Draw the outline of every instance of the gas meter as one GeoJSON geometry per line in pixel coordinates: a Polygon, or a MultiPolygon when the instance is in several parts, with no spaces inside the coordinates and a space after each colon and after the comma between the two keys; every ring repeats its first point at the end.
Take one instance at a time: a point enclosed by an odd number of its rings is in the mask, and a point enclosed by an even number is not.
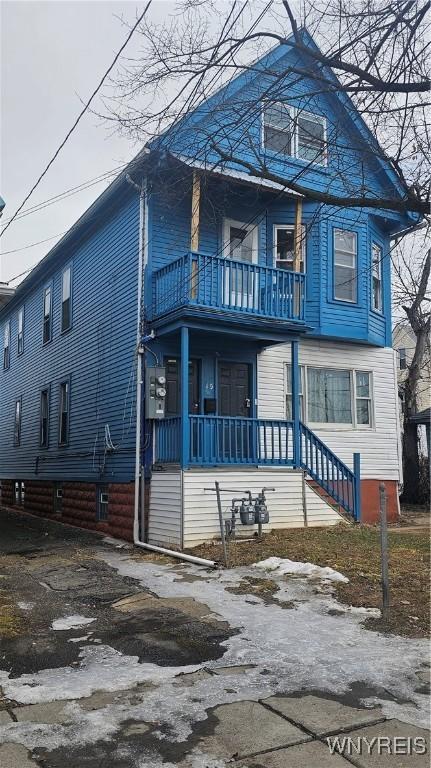
{"type": "Polygon", "coordinates": [[[164,418],[165,414],[166,394],[167,394],[166,383],[166,372],[164,367],[147,367],[145,374],[145,414],[147,419],[159,419],[164,418]]]}
{"type": "Polygon", "coordinates": [[[243,525],[255,525],[255,508],[252,503],[242,502],[240,509],[240,520],[243,525]]]}

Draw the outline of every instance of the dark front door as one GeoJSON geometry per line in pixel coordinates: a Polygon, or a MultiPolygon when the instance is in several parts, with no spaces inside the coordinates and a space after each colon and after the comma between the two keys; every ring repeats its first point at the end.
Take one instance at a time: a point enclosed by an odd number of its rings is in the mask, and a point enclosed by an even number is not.
{"type": "Polygon", "coordinates": [[[250,365],[245,363],[220,362],[218,369],[218,412],[220,416],[243,417],[248,418],[251,413],[250,384],[250,365]]]}
{"type": "MultiPolygon", "coordinates": [[[[166,416],[169,417],[180,415],[180,396],[181,391],[180,382],[180,358],[169,357],[165,360],[166,376],[166,388],[167,392],[166,399],[166,416]]],[[[199,379],[199,369],[197,360],[193,359],[189,361],[189,414],[198,414],[200,410],[199,379]]]]}
{"type": "Polygon", "coordinates": [[[241,419],[248,419],[251,413],[250,384],[250,365],[241,363],[221,362],[218,369],[218,410],[219,416],[234,417],[216,426],[217,433],[216,442],[220,458],[223,463],[235,463],[250,462],[253,454],[253,423],[241,419]]]}

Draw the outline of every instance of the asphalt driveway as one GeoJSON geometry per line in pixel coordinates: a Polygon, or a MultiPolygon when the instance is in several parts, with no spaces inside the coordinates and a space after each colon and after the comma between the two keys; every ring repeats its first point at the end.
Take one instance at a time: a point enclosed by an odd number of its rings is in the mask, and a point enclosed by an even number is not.
{"type": "Polygon", "coordinates": [[[61,768],[94,768],[104,765],[114,768],[224,768],[229,764],[251,768],[333,768],[385,766],[421,768],[429,765],[428,740],[429,664],[427,642],[373,633],[362,626],[366,612],[336,603],[330,582],[315,578],[271,576],[275,588],[259,593],[255,588],[260,572],[250,567],[216,572],[150,556],[121,543],[52,523],[2,510],[0,520],[0,768],[61,768]]]}

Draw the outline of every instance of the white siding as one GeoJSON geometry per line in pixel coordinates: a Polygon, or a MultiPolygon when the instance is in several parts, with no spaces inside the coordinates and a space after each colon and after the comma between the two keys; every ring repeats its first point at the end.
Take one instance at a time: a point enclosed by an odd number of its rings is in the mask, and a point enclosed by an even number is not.
{"type": "Polygon", "coordinates": [[[179,468],[178,470],[163,472],[153,472],[151,481],[148,528],[148,540],[150,544],[156,545],[181,547],[182,500],[181,477],[181,472],[179,468]]]}
{"type": "MultiPolygon", "coordinates": [[[[207,470],[191,469],[183,472],[184,547],[189,547],[220,536],[220,531],[215,492],[204,489],[213,488],[216,480],[220,482],[221,488],[228,488],[238,492],[222,492],[223,518],[229,517],[228,509],[233,497],[242,495],[249,489],[254,495],[264,487],[274,487],[276,491],[267,493],[267,500],[271,523],[263,528],[267,531],[276,528],[302,527],[304,523],[302,489],[302,473],[284,468],[271,469],[263,468],[254,468],[235,470],[214,468],[207,470]]],[[[342,518],[322,499],[307,487],[307,508],[309,525],[330,525],[340,522],[342,518]]],[[[238,523],[239,532],[253,534],[258,528],[246,527],[238,523]]]]}
{"type": "MultiPolygon", "coordinates": [[[[345,368],[355,368],[371,370],[373,377],[374,413],[374,423],[372,428],[347,429],[339,429],[332,427],[314,429],[319,437],[352,469],[352,452],[361,452],[361,477],[372,479],[388,479],[399,480],[400,473],[399,450],[399,424],[397,416],[397,389],[394,368],[393,350],[389,348],[378,348],[341,342],[304,340],[300,344],[299,356],[300,364],[345,368]]],[[[290,344],[273,346],[258,356],[258,402],[259,418],[285,418],[285,364],[290,362],[290,344]]]]}

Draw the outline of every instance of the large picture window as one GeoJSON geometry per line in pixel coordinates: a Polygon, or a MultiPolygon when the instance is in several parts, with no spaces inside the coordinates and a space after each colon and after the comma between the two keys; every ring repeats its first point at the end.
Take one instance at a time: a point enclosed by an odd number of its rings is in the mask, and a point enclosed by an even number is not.
{"type": "Polygon", "coordinates": [[[263,108],[263,145],[265,149],[282,156],[295,157],[311,163],[326,165],[327,161],[327,129],[325,117],[293,107],[283,102],[268,102],[263,108]]]}
{"type": "MultiPolygon", "coordinates": [[[[301,420],[312,425],[335,425],[356,428],[371,427],[373,422],[372,386],[372,379],[371,372],[366,371],[308,366],[300,366],[300,390],[299,395],[301,420]]],[[[292,420],[292,388],[291,365],[286,363],[286,420],[292,420]]]]}
{"type": "Polygon", "coordinates": [[[339,229],[334,229],[333,240],[334,266],[334,298],[341,301],[353,302],[357,302],[357,236],[355,232],[339,229]]]}

